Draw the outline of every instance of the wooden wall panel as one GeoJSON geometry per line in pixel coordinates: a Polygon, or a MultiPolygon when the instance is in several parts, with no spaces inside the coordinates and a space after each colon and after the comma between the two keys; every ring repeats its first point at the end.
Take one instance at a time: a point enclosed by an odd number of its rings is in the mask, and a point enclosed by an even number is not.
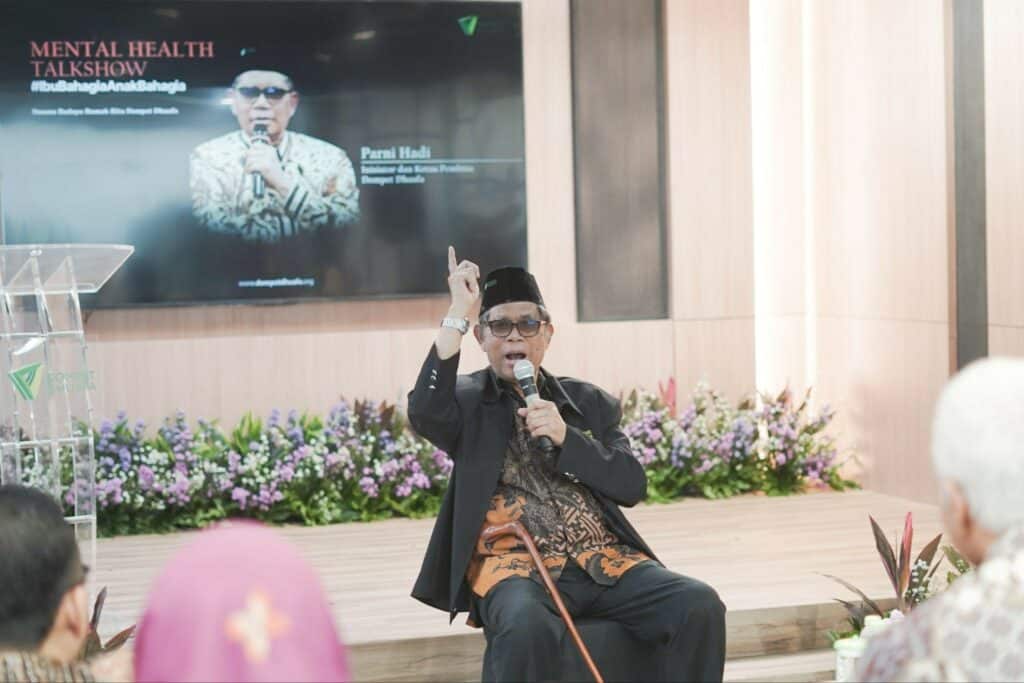
{"type": "Polygon", "coordinates": [[[524,83],[527,158],[527,209],[530,269],[538,277],[547,305],[559,321],[577,320],[576,289],[573,181],[570,23],[569,0],[526,0],[523,5],[524,83]]]}
{"type": "Polygon", "coordinates": [[[938,492],[932,472],[929,448],[931,420],[936,399],[948,376],[948,331],[945,323],[925,323],[913,321],[867,320],[848,318],[820,318],[817,327],[818,346],[821,359],[818,384],[819,404],[826,401],[839,411],[834,426],[843,448],[856,453],[860,463],[851,463],[850,473],[859,474],[864,488],[916,500],[935,501],[938,492]]]}
{"type": "Polygon", "coordinates": [[[698,382],[705,382],[733,400],[753,392],[754,360],[753,336],[754,322],[752,317],[745,318],[687,321],[675,321],[675,353],[679,403],[683,404],[698,382]]]}
{"type": "Polygon", "coordinates": [[[813,84],[814,99],[813,124],[814,175],[813,186],[817,306],[821,315],[940,322],[948,321],[946,130],[945,29],[942,3],[920,0],[893,3],[882,0],[838,0],[825,3],[811,3],[813,84]]]}
{"type": "Polygon", "coordinates": [[[578,288],[580,320],[656,319],[668,317],[668,283],[663,208],[663,187],[660,94],[660,0],[572,0],[573,98],[578,288]]]}
{"type": "Polygon", "coordinates": [[[627,392],[634,388],[643,388],[655,392],[659,382],[664,383],[676,373],[673,361],[675,356],[673,323],[667,320],[643,321],[598,322],[556,327],[556,335],[548,354],[547,365],[554,370],[591,381],[614,393],[627,392]]]}
{"type": "Polygon", "coordinates": [[[989,325],[989,350],[991,356],[1015,356],[1020,357],[1024,356],[1024,327],[1010,326],[1001,326],[989,325]]]}
{"type": "Polygon", "coordinates": [[[929,448],[930,418],[935,398],[949,374],[950,305],[947,98],[946,43],[948,39],[943,3],[928,2],[893,3],[869,1],[813,4],[812,55],[815,101],[812,144],[814,149],[813,216],[818,324],[816,344],[819,398],[837,405],[848,441],[861,456],[866,487],[930,502],[937,494],[931,478],[929,448]]]}
{"type": "Polygon", "coordinates": [[[676,0],[664,3],[666,103],[673,319],[678,320],[753,317],[753,260],[750,99],[749,8],[748,0],[676,0]]]}
{"type": "MultiPolygon", "coordinates": [[[[985,86],[986,170],[988,293],[989,325],[1024,328],[1024,231],[1021,220],[1024,215],[1024,84],[1020,66],[1024,61],[1024,4],[1016,0],[984,0],[985,86]]],[[[992,353],[996,352],[994,339],[990,339],[992,353]]]]}
{"type": "Polygon", "coordinates": [[[805,182],[804,147],[803,28],[802,0],[769,0],[751,3],[751,59],[753,212],[755,300],[756,384],[760,391],[776,392],[786,385],[801,393],[814,378],[808,375],[813,349],[807,342],[808,278],[814,273],[806,257],[810,243],[804,216],[805,182]]]}
{"type": "Polygon", "coordinates": [[[672,290],[672,316],[675,321],[675,370],[682,402],[700,379],[734,397],[754,389],[754,276],[752,202],[749,3],[745,0],[681,0],[664,3],[667,164],[672,290]]]}
{"type": "Polygon", "coordinates": [[[805,313],[805,226],[803,214],[804,192],[804,155],[802,17],[802,0],[767,0],[751,2],[751,56],[753,203],[755,298],[758,315],[790,315],[805,313]]]}
{"type": "Polygon", "coordinates": [[[759,315],[756,321],[756,365],[757,387],[759,391],[776,393],[786,386],[801,394],[814,384],[813,365],[809,365],[809,356],[813,350],[807,343],[808,319],[807,315],[759,315]]]}

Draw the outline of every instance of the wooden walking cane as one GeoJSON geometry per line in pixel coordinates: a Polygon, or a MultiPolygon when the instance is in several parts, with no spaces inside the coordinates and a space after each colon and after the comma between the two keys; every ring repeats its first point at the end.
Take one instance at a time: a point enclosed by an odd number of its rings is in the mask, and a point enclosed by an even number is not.
{"type": "Polygon", "coordinates": [[[547,569],[544,565],[534,542],[529,533],[519,521],[512,521],[500,525],[487,527],[481,534],[481,538],[486,542],[508,535],[513,535],[521,541],[526,548],[569,631],[580,653],[597,683],[605,683],[561,598],[560,594],[547,569]]]}

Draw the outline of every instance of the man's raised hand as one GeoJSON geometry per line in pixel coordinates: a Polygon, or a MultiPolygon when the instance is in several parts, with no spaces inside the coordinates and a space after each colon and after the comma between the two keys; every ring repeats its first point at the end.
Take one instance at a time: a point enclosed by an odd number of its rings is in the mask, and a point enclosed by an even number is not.
{"type": "Polygon", "coordinates": [[[480,288],[479,284],[480,272],[477,265],[467,260],[457,261],[454,246],[449,246],[448,253],[448,284],[451,295],[451,304],[449,313],[453,317],[467,317],[480,298],[480,288]]]}

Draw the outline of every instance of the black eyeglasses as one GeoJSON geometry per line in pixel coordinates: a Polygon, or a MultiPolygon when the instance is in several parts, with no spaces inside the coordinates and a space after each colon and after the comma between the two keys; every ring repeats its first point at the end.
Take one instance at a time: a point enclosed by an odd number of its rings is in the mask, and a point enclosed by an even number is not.
{"type": "Polygon", "coordinates": [[[494,336],[502,338],[507,337],[511,332],[513,328],[516,328],[521,336],[525,338],[535,336],[538,334],[541,328],[547,322],[540,320],[529,318],[517,321],[513,321],[508,319],[500,319],[484,322],[494,336]]]}
{"type": "Polygon", "coordinates": [[[261,95],[265,96],[268,101],[279,101],[287,94],[293,92],[293,90],[271,86],[266,88],[261,88],[253,86],[237,87],[236,91],[244,98],[251,101],[255,101],[261,95]]]}

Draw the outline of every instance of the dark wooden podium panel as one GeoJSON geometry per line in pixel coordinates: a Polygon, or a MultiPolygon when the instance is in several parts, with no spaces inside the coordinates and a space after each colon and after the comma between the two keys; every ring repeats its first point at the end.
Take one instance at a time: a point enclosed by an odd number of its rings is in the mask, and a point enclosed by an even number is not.
{"type": "Polygon", "coordinates": [[[668,288],[664,200],[665,189],[662,113],[662,29],[660,1],[652,0],[573,0],[571,7],[578,317],[581,321],[666,318],[668,314],[668,288]]]}

